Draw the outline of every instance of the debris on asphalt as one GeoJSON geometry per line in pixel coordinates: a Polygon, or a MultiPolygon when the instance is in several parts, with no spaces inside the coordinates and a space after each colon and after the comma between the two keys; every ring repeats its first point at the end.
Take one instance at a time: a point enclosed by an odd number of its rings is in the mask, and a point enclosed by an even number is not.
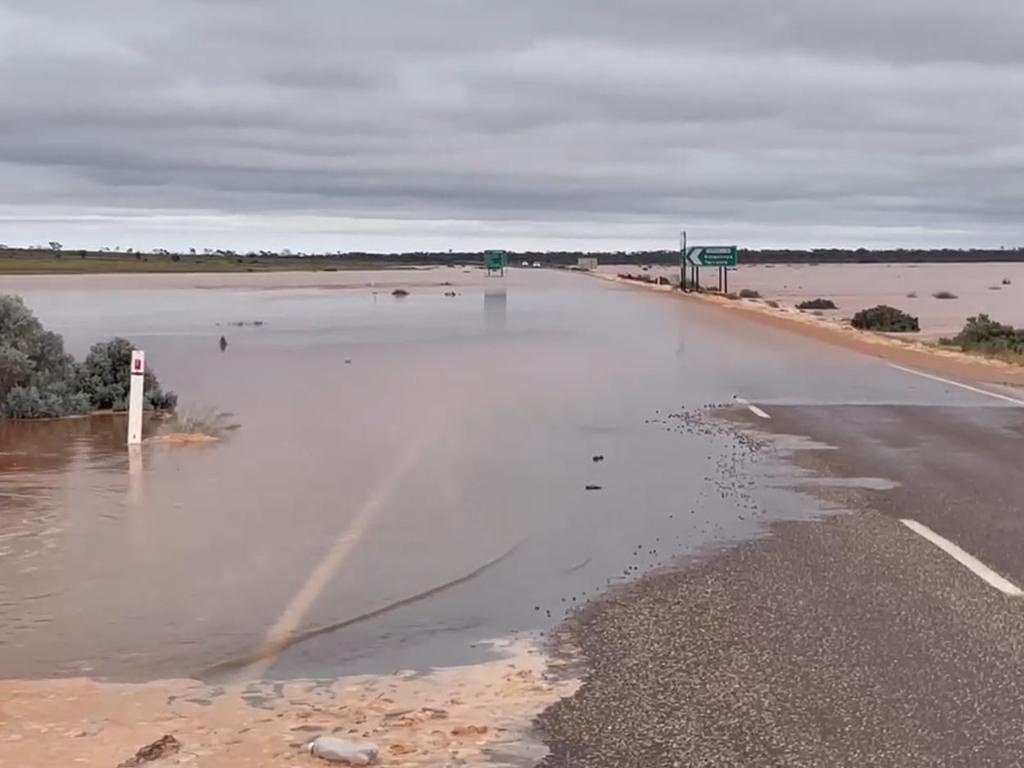
{"type": "Polygon", "coordinates": [[[181,748],[181,743],[172,735],[166,734],[159,739],[139,749],[134,756],[118,764],[118,768],[129,768],[160,759],[166,756],[177,753],[181,748]]]}
{"type": "Polygon", "coordinates": [[[310,742],[308,748],[311,754],[331,762],[337,762],[360,766],[372,764],[376,759],[379,753],[379,747],[372,742],[358,741],[322,735],[310,742]]]}

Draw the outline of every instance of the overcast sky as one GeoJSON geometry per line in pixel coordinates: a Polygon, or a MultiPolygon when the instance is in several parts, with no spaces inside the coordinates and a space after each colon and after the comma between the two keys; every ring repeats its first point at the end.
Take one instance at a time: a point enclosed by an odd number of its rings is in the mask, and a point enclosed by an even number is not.
{"type": "Polygon", "coordinates": [[[637,0],[395,0],[206,0],[0,0],[0,243],[27,244],[59,239],[67,246],[200,247],[401,250],[493,247],[627,249],[673,247],[684,225],[695,242],[735,242],[745,246],[1024,245],[1024,0],[637,0]]]}

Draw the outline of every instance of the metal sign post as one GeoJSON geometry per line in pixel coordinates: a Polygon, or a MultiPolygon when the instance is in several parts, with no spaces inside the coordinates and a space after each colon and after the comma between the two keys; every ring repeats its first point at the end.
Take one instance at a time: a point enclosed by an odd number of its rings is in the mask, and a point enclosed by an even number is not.
{"type": "Polygon", "coordinates": [[[687,234],[685,230],[680,233],[680,290],[684,292],[688,291],[686,269],[686,261],[685,256],[687,249],[687,234]]]}
{"type": "Polygon", "coordinates": [[[130,370],[130,384],[128,410],[128,428],[127,441],[128,445],[140,445],[142,441],[142,427],[144,384],[145,362],[144,352],[140,350],[134,350],[131,357],[130,370]]]}

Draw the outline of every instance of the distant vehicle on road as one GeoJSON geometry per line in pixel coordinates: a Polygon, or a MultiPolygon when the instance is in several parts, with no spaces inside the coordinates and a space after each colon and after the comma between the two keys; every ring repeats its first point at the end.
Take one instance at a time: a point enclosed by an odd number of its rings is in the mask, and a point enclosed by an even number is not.
{"type": "Polygon", "coordinates": [[[530,262],[525,260],[521,263],[522,268],[523,267],[528,267],[530,266],[530,262]]]}
{"type": "Polygon", "coordinates": [[[532,267],[535,268],[539,268],[542,266],[540,262],[539,261],[535,261],[532,263],[532,267]]]}

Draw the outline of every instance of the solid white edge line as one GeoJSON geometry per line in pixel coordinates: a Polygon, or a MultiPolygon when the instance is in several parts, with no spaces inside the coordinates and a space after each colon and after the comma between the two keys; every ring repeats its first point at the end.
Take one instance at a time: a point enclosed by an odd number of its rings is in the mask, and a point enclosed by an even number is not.
{"type": "Polygon", "coordinates": [[[1024,406],[1024,400],[1017,399],[1009,396],[983,389],[942,377],[926,373],[913,369],[890,363],[890,367],[911,374],[936,381],[979,394],[1006,401],[1017,405],[1024,406]]]}
{"type": "Polygon", "coordinates": [[[1024,594],[1021,589],[952,542],[939,535],[926,526],[912,519],[901,519],[901,523],[945,552],[991,586],[1009,596],[1018,597],[1024,594]]]}

